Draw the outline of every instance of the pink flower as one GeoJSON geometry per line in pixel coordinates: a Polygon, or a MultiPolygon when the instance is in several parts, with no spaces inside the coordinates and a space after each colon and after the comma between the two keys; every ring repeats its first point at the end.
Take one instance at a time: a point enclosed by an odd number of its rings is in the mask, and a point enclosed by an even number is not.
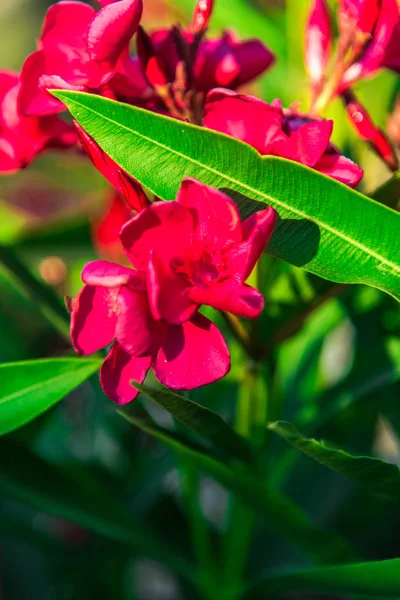
{"type": "Polygon", "coordinates": [[[334,178],[352,187],[356,186],[362,178],[363,172],[355,163],[341,155],[330,142],[334,121],[318,120],[302,116],[294,111],[283,111],[280,101],[276,100],[270,105],[256,98],[221,89],[215,89],[209,93],[206,99],[203,122],[204,126],[232,136],[253,146],[260,154],[278,156],[296,161],[334,178]]]}
{"type": "Polygon", "coordinates": [[[259,76],[271,66],[275,59],[271,51],[260,41],[255,39],[243,41],[239,41],[232,32],[226,31],[220,39],[206,40],[200,45],[194,68],[194,74],[195,86],[198,91],[207,92],[213,88],[221,86],[235,89],[251,81],[259,76]]]}
{"type": "Polygon", "coordinates": [[[339,11],[339,23],[341,27],[341,41],[343,54],[349,50],[354,59],[343,75],[340,90],[344,89],[355,82],[372,74],[384,64],[386,52],[394,30],[399,19],[399,11],[397,0],[342,0],[339,11]]]}
{"type": "MultiPolygon", "coordinates": [[[[156,90],[176,81],[179,77],[178,66],[185,63],[186,67],[184,86],[186,91],[192,86],[198,92],[206,92],[217,86],[229,87],[234,89],[251,81],[268,69],[274,63],[274,55],[263,43],[257,40],[240,41],[230,32],[225,32],[220,39],[202,40],[196,49],[195,38],[191,31],[183,31],[173,28],[168,30],[159,30],[148,36],[142,32],[138,39],[138,53],[149,82],[156,90]],[[186,69],[190,62],[190,69],[186,69]]],[[[183,83],[177,82],[181,88],[183,83]]]]}
{"type": "Polygon", "coordinates": [[[16,101],[20,86],[18,74],[10,71],[0,71],[0,173],[12,173],[27,166],[37,154],[51,148],[66,148],[76,145],[77,138],[73,128],[56,116],[36,117],[25,117],[18,113],[16,101]]]}
{"type": "Polygon", "coordinates": [[[117,63],[128,51],[130,40],[136,31],[141,17],[142,9],[142,0],[119,0],[115,2],[103,2],[103,8],[97,12],[87,4],[72,0],[65,0],[51,6],[47,13],[37,50],[26,59],[21,74],[21,88],[19,96],[19,108],[24,114],[40,115],[51,114],[64,110],[63,104],[49,94],[46,89],[59,88],[110,94],[106,86],[117,71],[117,63]]]}
{"type": "Polygon", "coordinates": [[[323,80],[329,58],[332,39],[330,12],[325,0],[313,0],[306,29],[305,62],[311,83],[315,91],[318,91],[323,80]]]}
{"type": "Polygon", "coordinates": [[[236,204],[226,195],[193,179],[184,179],[175,202],[156,202],[139,214],[122,228],[121,239],[130,261],[138,270],[147,273],[149,298],[153,316],[173,324],[180,324],[191,318],[202,304],[245,317],[253,318],[259,315],[263,307],[263,297],[258,291],[244,283],[248,277],[272,234],[275,221],[275,211],[270,207],[254,214],[242,223],[236,204]]]}
{"type": "Polygon", "coordinates": [[[90,354],[114,343],[101,369],[101,384],[106,394],[117,403],[124,404],[134,399],[138,393],[130,386],[130,380],[142,382],[151,367],[161,383],[173,389],[192,389],[225,377],[230,367],[229,351],[221,334],[212,322],[197,311],[203,303],[219,309],[254,317],[262,311],[263,301],[261,294],[244,283],[272,234],[276,214],[272,208],[261,211],[241,222],[236,205],[225,195],[192,179],[185,179],[175,202],[156,202],[144,210],[124,226],[121,237],[127,256],[136,270],[104,261],[89,263],[82,272],[82,279],[86,285],[72,302],[71,336],[76,352],[90,354]]]}

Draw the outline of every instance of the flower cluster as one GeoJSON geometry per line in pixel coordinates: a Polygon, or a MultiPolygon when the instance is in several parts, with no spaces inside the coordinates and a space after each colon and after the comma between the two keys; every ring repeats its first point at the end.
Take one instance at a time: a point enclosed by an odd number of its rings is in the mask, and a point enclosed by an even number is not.
{"type": "MultiPolygon", "coordinates": [[[[105,214],[94,224],[93,237],[99,254],[116,262],[96,261],[86,266],[83,272],[84,289],[71,303],[71,334],[75,350],[86,355],[113,344],[100,373],[105,394],[120,404],[131,401],[136,393],[129,382],[133,379],[141,383],[150,367],[161,382],[174,389],[188,389],[217,380],[229,371],[229,352],[218,328],[198,311],[203,304],[241,317],[256,318],[264,307],[261,294],[244,283],[272,234],[276,213],[269,208],[241,221],[236,205],[222,193],[191,179],[184,180],[176,201],[165,203],[150,199],[139,183],[117,166],[77,123],[67,123],[63,118],[64,105],[48,91],[57,88],[88,92],[135,105],[232,136],[254,147],[262,155],[273,155],[293,160],[354,188],[360,181],[364,171],[330,142],[334,123],[319,115],[331,99],[340,94],[355,129],[393,170],[397,167],[397,158],[385,133],[375,126],[368,112],[356,98],[350,85],[383,67],[400,70],[400,30],[397,0],[338,0],[338,40],[334,59],[331,15],[326,0],[312,0],[306,32],[305,62],[312,94],[310,113],[302,113],[294,107],[284,109],[279,98],[268,103],[237,91],[273,66],[275,56],[259,39],[240,41],[232,31],[226,31],[218,38],[206,38],[214,0],[197,0],[191,24],[148,32],[141,26],[142,0],[99,0],[98,10],[78,0],[63,0],[48,8],[36,51],[26,58],[20,74],[0,71],[0,173],[10,173],[27,166],[36,155],[49,148],[81,148],[113,188],[105,214]],[[135,42],[136,54],[131,53],[131,41],[135,42]]],[[[391,130],[398,131],[398,113],[392,116],[391,130]]]]}
{"type": "Polygon", "coordinates": [[[359,80],[370,76],[383,67],[399,70],[400,52],[399,39],[400,31],[399,10],[397,0],[338,0],[338,21],[339,37],[331,76],[326,80],[326,72],[331,56],[333,28],[327,0],[313,0],[306,32],[306,43],[305,60],[313,90],[316,110],[321,110],[331,98],[359,80]]]}
{"type": "Polygon", "coordinates": [[[81,275],[85,286],[71,304],[71,336],[76,352],[90,354],[112,344],[101,371],[101,383],[106,394],[117,403],[124,404],[134,399],[137,393],[129,381],[142,382],[151,367],[160,382],[173,389],[190,389],[213,382],[226,375],[230,367],[229,352],[221,333],[212,322],[198,311],[203,304],[243,317],[257,317],[263,308],[263,296],[245,283],[270,237],[275,223],[275,213],[272,207],[255,213],[242,222],[235,203],[226,195],[193,179],[185,179],[175,201],[153,203],[124,225],[121,231],[121,241],[133,269],[105,261],[97,261],[87,264],[81,275]]]}
{"type": "Polygon", "coordinates": [[[350,119],[360,137],[365,139],[391,170],[396,171],[399,165],[396,154],[386,134],[375,125],[370,116],[349,87],[353,84],[374,74],[381,68],[388,68],[400,73],[400,21],[398,0],[338,0],[338,13],[337,17],[339,34],[336,46],[336,56],[330,57],[333,45],[331,16],[326,0],[313,0],[306,31],[305,62],[310,81],[312,96],[312,111],[318,113],[322,112],[329,102],[338,95],[342,96],[350,119]],[[331,63],[332,69],[330,74],[326,71],[331,63]]]}

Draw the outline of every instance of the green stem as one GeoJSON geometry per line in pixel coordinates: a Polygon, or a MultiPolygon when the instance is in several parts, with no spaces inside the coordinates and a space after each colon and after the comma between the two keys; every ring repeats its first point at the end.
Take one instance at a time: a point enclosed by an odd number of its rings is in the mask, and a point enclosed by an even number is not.
{"type": "Polygon", "coordinates": [[[67,312],[59,298],[51,288],[37,278],[19,258],[11,247],[0,245],[0,261],[9,272],[21,285],[25,291],[36,302],[39,309],[48,322],[55,328],[63,339],[70,343],[69,328],[69,317],[67,312]]]}
{"type": "MultiPolygon", "coordinates": [[[[224,597],[232,599],[240,597],[240,590],[242,589],[255,520],[255,513],[238,500],[232,497],[231,501],[230,522],[231,527],[226,537],[225,549],[224,574],[223,581],[225,581],[224,597]]],[[[259,369],[250,364],[246,369],[240,387],[238,400],[236,428],[237,432],[249,439],[256,448],[262,448],[265,437],[265,425],[267,417],[267,396],[265,383],[261,377],[259,369]]]]}
{"type": "Polygon", "coordinates": [[[183,476],[183,487],[186,505],[188,513],[188,519],[193,547],[199,572],[198,575],[199,582],[206,597],[212,600],[215,598],[216,578],[217,574],[216,572],[212,546],[208,528],[202,509],[200,502],[200,482],[198,472],[187,463],[181,466],[181,472],[183,476]]]}

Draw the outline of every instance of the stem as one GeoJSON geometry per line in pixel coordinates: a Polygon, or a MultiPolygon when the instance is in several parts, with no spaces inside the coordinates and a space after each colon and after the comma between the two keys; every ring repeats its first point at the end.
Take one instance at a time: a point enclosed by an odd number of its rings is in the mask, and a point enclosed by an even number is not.
{"type": "Polygon", "coordinates": [[[248,333],[240,321],[238,317],[229,313],[221,312],[222,315],[231,332],[235,338],[240,344],[248,355],[253,358],[254,353],[251,342],[250,337],[248,333]]]}
{"type": "MultiPolygon", "coordinates": [[[[245,573],[255,520],[254,512],[246,507],[241,501],[233,498],[231,507],[230,520],[231,527],[226,536],[225,551],[224,578],[225,584],[223,597],[232,599],[239,598],[245,573]]],[[[265,434],[265,425],[267,417],[267,395],[264,383],[260,378],[260,373],[258,369],[248,365],[240,386],[237,410],[236,425],[237,432],[249,439],[256,448],[261,448],[264,442],[265,434]]]]}
{"type": "Polygon", "coordinates": [[[196,560],[199,567],[199,580],[204,593],[211,599],[215,598],[214,593],[216,585],[216,577],[212,546],[206,521],[205,520],[199,500],[200,497],[199,474],[187,463],[181,467],[183,478],[183,486],[185,498],[189,519],[188,519],[196,560]]]}
{"type": "Polygon", "coordinates": [[[22,261],[18,258],[13,249],[7,246],[0,245],[0,262],[15,279],[17,279],[23,288],[37,304],[38,308],[46,319],[58,332],[63,339],[70,343],[69,326],[69,319],[68,314],[60,300],[53,290],[34,275],[22,261]]]}

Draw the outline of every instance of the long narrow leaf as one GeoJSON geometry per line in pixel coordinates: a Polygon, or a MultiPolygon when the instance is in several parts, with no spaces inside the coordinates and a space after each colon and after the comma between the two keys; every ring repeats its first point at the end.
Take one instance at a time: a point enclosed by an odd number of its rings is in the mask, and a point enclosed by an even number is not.
{"type": "Polygon", "coordinates": [[[398,467],[376,458],[360,456],[353,456],[342,450],[329,448],[323,443],[311,438],[307,438],[297,431],[292,424],[285,422],[271,423],[268,428],[277,434],[302,452],[326,467],[349,478],[355,482],[370,488],[375,491],[393,497],[400,498],[400,471],[398,467]]]}
{"type": "Polygon", "coordinates": [[[0,364],[0,377],[1,381],[0,394],[0,435],[7,433],[22,426],[41,414],[62,399],[70,392],[81,384],[100,368],[101,361],[94,359],[63,359],[59,358],[0,364]]]}
{"type": "Polygon", "coordinates": [[[246,215],[261,209],[266,203],[278,210],[279,220],[268,249],[271,254],[332,281],[344,283],[364,283],[381,289],[400,299],[400,214],[313,170],[293,162],[270,156],[262,157],[250,146],[225,135],[94,95],[68,91],[52,92],[66,104],[72,114],[87,131],[116,162],[141,183],[164,200],[174,199],[183,177],[193,177],[229,193],[240,206],[242,214],[246,215]]]}
{"type": "Polygon", "coordinates": [[[297,505],[288,498],[270,490],[254,478],[240,470],[231,468],[202,451],[185,444],[171,433],[147,423],[121,413],[126,418],[134,425],[160,441],[167,446],[181,458],[188,460],[192,466],[212,476],[223,485],[242,499],[244,503],[254,509],[263,519],[267,527],[297,544],[303,551],[311,556],[319,563],[331,563],[354,558],[352,551],[347,544],[344,539],[334,533],[322,530],[313,524],[297,505]]]}
{"type": "MultiPolygon", "coordinates": [[[[141,393],[158,404],[180,421],[193,429],[199,434],[209,440],[215,447],[223,452],[228,456],[232,455],[242,460],[249,461],[251,457],[251,450],[246,440],[236,433],[219,415],[191,400],[165,389],[156,389],[132,381],[132,385],[141,393]]],[[[131,415],[134,417],[134,405],[120,410],[127,418],[131,415]]]]}

